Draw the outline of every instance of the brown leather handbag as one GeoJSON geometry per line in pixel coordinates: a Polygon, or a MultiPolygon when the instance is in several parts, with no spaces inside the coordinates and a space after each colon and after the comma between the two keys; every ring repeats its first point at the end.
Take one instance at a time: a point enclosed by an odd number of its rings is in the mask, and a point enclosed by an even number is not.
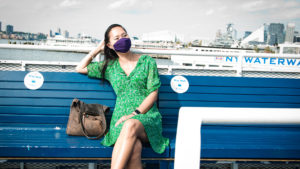
{"type": "Polygon", "coordinates": [[[77,136],[85,136],[89,139],[97,139],[101,138],[104,134],[106,130],[106,120],[105,115],[109,113],[110,109],[110,108],[104,105],[98,104],[86,104],[82,101],[81,101],[76,98],[75,99],[74,98],[70,107],[70,112],[66,132],[68,135],[77,136]]]}

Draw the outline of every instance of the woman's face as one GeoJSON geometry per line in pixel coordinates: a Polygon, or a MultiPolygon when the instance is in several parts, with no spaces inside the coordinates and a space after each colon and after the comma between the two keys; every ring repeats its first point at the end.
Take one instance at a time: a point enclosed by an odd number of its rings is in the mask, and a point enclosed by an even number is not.
{"type": "Polygon", "coordinates": [[[109,33],[109,43],[107,45],[109,48],[114,49],[113,45],[120,39],[123,38],[129,38],[129,36],[126,32],[122,27],[114,27],[114,29],[113,27],[109,33]]]}

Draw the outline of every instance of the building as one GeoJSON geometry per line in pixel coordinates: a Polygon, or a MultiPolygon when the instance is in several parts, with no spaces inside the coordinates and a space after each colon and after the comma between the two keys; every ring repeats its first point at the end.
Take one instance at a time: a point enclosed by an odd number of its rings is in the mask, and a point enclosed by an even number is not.
{"type": "Polygon", "coordinates": [[[237,31],[238,30],[234,29],[233,28],[232,35],[233,40],[237,40],[237,31]]]}
{"type": "Polygon", "coordinates": [[[252,32],[250,31],[245,31],[243,39],[247,38],[251,33],[252,35],[252,32]]]}
{"type": "Polygon", "coordinates": [[[217,33],[216,34],[216,38],[221,38],[222,34],[221,29],[218,29],[217,33]]]}
{"type": "Polygon", "coordinates": [[[294,41],[295,26],[295,23],[288,23],[286,28],[286,32],[285,41],[287,43],[293,43],[294,41]]]}
{"type": "Polygon", "coordinates": [[[211,43],[211,46],[218,47],[231,47],[235,42],[237,38],[237,33],[236,28],[235,30],[232,23],[228,23],[226,27],[226,31],[227,32],[223,33],[219,31],[217,32],[215,40],[211,43]]]}
{"type": "Polygon", "coordinates": [[[58,28],[57,32],[60,36],[61,34],[61,30],[62,29],[58,28]]]}
{"type": "Polygon", "coordinates": [[[300,42],[300,32],[296,31],[294,33],[294,42],[296,43],[300,42]]]}
{"type": "Polygon", "coordinates": [[[267,38],[267,32],[268,26],[265,24],[258,29],[253,32],[245,38],[242,40],[241,45],[243,46],[247,46],[249,44],[257,45],[260,44],[264,44],[266,42],[267,38]]]}
{"type": "Polygon", "coordinates": [[[246,47],[248,47],[250,45],[263,45],[267,44],[268,34],[269,26],[268,24],[264,24],[264,25],[249,34],[250,32],[245,33],[246,38],[244,38],[241,42],[241,46],[246,47]],[[248,34],[250,35],[247,35],[248,34]]]}
{"type": "Polygon", "coordinates": [[[177,33],[166,30],[164,31],[160,31],[148,33],[144,33],[141,37],[141,40],[145,42],[177,42],[181,41],[182,42],[184,40],[183,35],[177,34],[177,33]]]}
{"type": "Polygon", "coordinates": [[[138,48],[146,48],[165,49],[173,49],[182,47],[181,43],[184,41],[184,36],[180,34],[166,30],[162,31],[161,31],[146,33],[142,34],[139,39],[134,40],[133,38],[133,47],[138,48]]]}
{"type": "Polygon", "coordinates": [[[268,34],[268,43],[269,45],[273,45],[280,44],[284,42],[284,24],[278,23],[272,23],[269,25],[268,34]]]}
{"type": "Polygon", "coordinates": [[[66,29],[64,32],[64,36],[65,38],[69,38],[69,33],[66,29]]]}
{"type": "Polygon", "coordinates": [[[52,30],[50,30],[49,35],[51,37],[53,37],[53,33],[52,30]]]}
{"type": "Polygon", "coordinates": [[[13,26],[11,25],[7,25],[6,30],[6,34],[10,35],[11,34],[15,31],[13,31],[13,26]]]}

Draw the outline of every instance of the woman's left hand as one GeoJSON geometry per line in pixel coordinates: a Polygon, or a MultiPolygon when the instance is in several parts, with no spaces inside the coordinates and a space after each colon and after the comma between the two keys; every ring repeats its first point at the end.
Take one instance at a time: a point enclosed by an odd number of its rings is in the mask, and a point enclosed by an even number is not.
{"type": "Polygon", "coordinates": [[[117,122],[116,121],[115,127],[119,125],[121,123],[129,119],[135,115],[131,114],[129,115],[122,116],[117,122]]]}

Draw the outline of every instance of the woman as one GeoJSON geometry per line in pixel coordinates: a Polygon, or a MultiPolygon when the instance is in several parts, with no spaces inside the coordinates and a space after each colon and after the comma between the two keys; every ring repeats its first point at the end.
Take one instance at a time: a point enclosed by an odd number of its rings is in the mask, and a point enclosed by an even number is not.
{"type": "Polygon", "coordinates": [[[116,169],[131,168],[138,169],[142,168],[141,157],[142,143],[149,142],[153,150],[158,153],[163,153],[165,149],[169,144],[169,139],[162,137],[162,131],[161,116],[155,103],[158,95],[158,89],[161,85],[155,60],[149,56],[145,55],[138,55],[130,52],[131,42],[126,30],[122,26],[117,24],[110,25],[105,33],[105,38],[97,48],[89,53],[76,67],[76,71],[80,73],[86,74],[90,77],[95,78],[99,78],[108,80],[112,86],[117,96],[115,108],[112,117],[109,131],[105,136],[101,143],[106,146],[114,145],[112,156],[111,168],[116,169]],[[95,56],[103,50],[105,56],[103,61],[99,62],[90,63],[95,56]]]}

